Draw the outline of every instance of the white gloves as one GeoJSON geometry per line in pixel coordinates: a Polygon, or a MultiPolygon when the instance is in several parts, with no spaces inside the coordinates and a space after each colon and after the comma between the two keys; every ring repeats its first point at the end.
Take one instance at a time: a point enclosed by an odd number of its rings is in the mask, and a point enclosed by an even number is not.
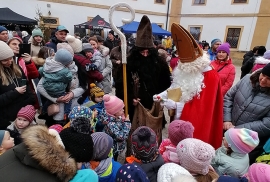
{"type": "Polygon", "coordinates": [[[175,103],[173,100],[169,99],[163,99],[161,103],[159,104],[162,106],[164,106],[168,109],[176,109],[177,107],[176,101],[175,103]]]}
{"type": "Polygon", "coordinates": [[[161,97],[157,95],[153,95],[153,101],[156,102],[160,102],[161,101],[161,97]]]}
{"type": "Polygon", "coordinates": [[[153,97],[153,101],[155,102],[159,102],[163,100],[163,99],[167,99],[167,90],[163,91],[162,93],[154,95],[153,97]]]}

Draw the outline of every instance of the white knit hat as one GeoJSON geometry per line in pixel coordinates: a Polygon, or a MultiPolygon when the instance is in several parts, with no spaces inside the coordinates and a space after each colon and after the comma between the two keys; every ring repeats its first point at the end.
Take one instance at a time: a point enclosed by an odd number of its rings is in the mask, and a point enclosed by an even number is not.
{"type": "Polygon", "coordinates": [[[0,60],[4,60],[6,59],[14,56],[14,54],[12,50],[5,42],[1,41],[0,42],[0,60]]]}
{"type": "Polygon", "coordinates": [[[74,52],[74,53],[78,53],[82,51],[82,41],[78,39],[71,35],[67,35],[66,38],[66,40],[68,43],[72,48],[74,52]]]}
{"type": "Polygon", "coordinates": [[[166,163],[159,168],[157,178],[157,182],[172,182],[172,181],[174,177],[183,175],[190,176],[192,179],[192,175],[184,168],[177,164],[173,163],[166,163]]]}

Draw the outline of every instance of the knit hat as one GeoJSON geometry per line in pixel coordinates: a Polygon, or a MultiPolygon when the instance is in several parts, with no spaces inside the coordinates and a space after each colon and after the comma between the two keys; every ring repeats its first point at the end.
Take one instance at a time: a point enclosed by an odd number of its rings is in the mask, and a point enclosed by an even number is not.
{"type": "Polygon", "coordinates": [[[79,39],[78,39],[71,35],[67,35],[66,38],[66,40],[68,43],[72,48],[74,52],[74,53],[78,53],[82,51],[82,41],[79,39]]]}
{"type": "Polygon", "coordinates": [[[0,26],[0,33],[4,31],[8,31],[4,26],[0,26]]]}
{"type": "Polygon", "coordinates": [[[34,107],[32,105],[28,105],[26,106],[21,108],[18,113],[17,116],[18,117],[20,117],[24,118],[31,123],[34,119],[35,117],[36,112],[34,107]]]}
{"type": "Polygon", "coordinates": [[[74,56],[74,52],[71,46],[67,43],[58,43],[57,46],[57,50],[61,49],[65,49],[70,52],[70,54],[74,56]]]}
{"type": "Polygon", "coordinates": [[[43,38],[43,34],[41,30],[42,29],[36,28],[32,31],[32,37],[39,36],[43,38]]]}
{"type": "Polygon", "coordinates": [[[263,57],[266,59],[270,59],[270,50],[268,50],[264,53],[263,57]]]}
{"type": "Polygon", "coordinates": [[[243,154],[247,154],[253,150],[259,143],[258,133],[254,131],[244,128],[239,129],[237,128],[232,128],[228,130],[227,130],[224,135],[227,142],[229,146],[234,152],[243,154]]]}
{"type": "Polygon", "coordinates": [[[94,50],[90,43],[83,43],[82,48],[82,49],[85,53],[88,52],[92,52],[90,53],[94,54],[94,50]]]}
{"type": "Polygon", "coordinates": [[[72,127],[76,132],[84,134],[91,134],[91,125],[89,119],[84,117],[79,117],[77,118],[70,123],[70,127],[72,127]]]}
{"type": "Polygon", "coordinates": [[[98,182],[99,180],[98,176],[95,171],[94,171],[90,169],[80,169],[82,170],[78,170],[76,174],[72,180],[69,181],[72,182],[90,182],[88,181],[94,182],[98,182]]]}
{"type": "Polygon", "coordinates": [[[59,124],[55,124],[51,126],[50,125],[49,129],[53,129],[59,133],[63,130],[63,127],[59,124]]]}
{"type": "Polygon", "coordinates": [[[175,177],[170,181],[172,182],[197,182],[197,181],[193,176],[187,175],[182,175],[184,174],[180,175],[179,175],[175,177]]]}
{"type": "Polygon", "coordinates": [[[113,115],[120,111],[125,107],[124,102],[120,99],[118,97],[106,94],[106,95],[103,96],[104,105],[105,109],[108,114],[113,115]]]}
{"type": "Polygon", "coordinates": [[[252,164],[249,168],[248,172],[248,176],[250,180],[250,182],[269,182],[270,180],[270,165],[261,163],[256,163],[252,164]]]}
{"type": "Polygon", "coordinates": [[[57,51],[55,55],[55,61],[59,62],[64,65],[65,65],[65,66],[70,64],[73,60],[73,57],[69,51],[65,49],[61,49],[57,50],[57,51]]]}
{"type": "Polygon", "coordinates": [[[215,149],[210,145],[198,139],[191,138],[187,138],[179,142],[176,149],[177,149],[177,154],[179,158],[180,162],[180,165],[186,169],[191,173],[198,174],[206,175],[209,171],[209,167],[212,159],[215,155],[215,149]]]}
{"type": "Polygon", "coordinates": [[[92,112],[90,108],[83,106],[77,106],[73,107],[73,108],[69,114],[68,117],[70,120],[74,120],[80,117],[87,118],[89,122],[90,119],[92,119],[92,112]]]}
{"type": "Polygon", "coordinates": [[[91,134],[93,141],[94,145],[94,149],[93,160],[100,161],[105,159],[108,158],[109,152],[110,154],[112,147],[113,149],[113,139],[107,134],[103,132],[96,132],[92,134],[91,134]]]}
{"type": "Polygon", "coordinates": [[[66,151],[68,151],[71,155],[76,161],[77,162],[88,162],[92,159],[93,153],[93,143],[92,138],[90,134],[85,134],[77,132],[72,126],[70,127],[65,129],[60,132],[60,136],[65,147],[66,151]]]}
{"type": "Polygon", "coordinates": [[[150,181],[147,176],[143,169],[139,166],[134,164],[124,164],[119,168],[117,173],[116,176],[116,181],[130,182],[150,182],[150,181]]]}
{"type": "Polygon", "coordinates": [[[5,130],[0,130],[0,145],[1,145],[4,138],[5,132],[5,130]]]}
{"type": "Polygon", "coordinates": [[[10,38],[7,43],[8,46],[11,42],[11,41],[16,40],[17,40],[22,44],[23,43],[22,39],[18,36],[13,36],[15,37],[10,38]]]}
{"type": "Polygon", "coordinates": [[[181,120],[175,120],[169,124],[168,129],[168,137],[174,146],[177,146],[178,143],[184,139],[189,138],[193,138],[194,127],[193,126],[190,122],[188,122],[181,120]]]}
{"type": "Polygon", "coordinates": [[[178,165],[174,163],[167,163],[165,164],[164,164],[159,168],[157,176],[157,182],[171,182],[174,177],[181,175],[187,175],[192,177],[192,175],[185,169],[179,165],[178,165]]]}
{"type": "Polygon", "coordinates": [[[213,39],[211,42],[211,47],[212,47],[218,42],[222,42],[220,39],[216,38],[217,39],[213,39]]]}
{"type": "Polygon", "coordinates": [[[217,181],[218,182],[248,182],[248,179],[244,177],[240,178],[238,178],[227,176],[220,176],[217,181]]]}
{"type": "Polygon", "coordinates": [[[142,48],[153,48],[154,46],[152,36],[152,28],[151,23],[149,19],[146,15],[144,15],[141,20],[139,26],[137,30],[137,36],[135,44],[135,46],[142,48]]]}
{"type": "Polygon", "coordinates": [[[91,83],[90,86],[90,97],[94,97],[92,96],[99,97],[103,97],[104,96],[104,92],[101,88],[97,87],[94,83],[91,83]]]}
{"type": "Polygon", "coordinates": [[[263,56],[266,51],[266,50],[265,46],[259,46],[258,51],[257,49],[257,54],[261,56],[263,56]]]}
{"type": "Polygon", "coordinates": [[[154,131],[150,128],[146,126],[141,126],[134,131],[131,136],[131,140],[133,153],[135,157],[143,162],[147,162],[146,163],[153,160],[156,155],[155,154],[157,153],[158,149],[157,137],[154,131]]]}
{"type": "Polygon", "coordinates": [[[227,42],[222,44],[217,48],[217,52],[220,51],[225,51],[229,56],[230,54],[230,47],[229,42],[228,44],[227,42]]]}
{"type": "MultiPolygon", "coordinates": [[[[263,74],[267,76],[270,77],[270,63],[267,64],[267,65],[263,67],[262,71],[262,75],[263,74]]],[[[1,53],[0,55],[1,57],[1,53]]],[[[1,59],[0,58],[0,60],[1,60],[1,59]]]]}
{"type": "Polygon", "coordinates": [[[10,58],[14,56],[14,54],[12,50],[5,42],[1,41],[0,42],[0,61],[3,60],[10,58]]]}

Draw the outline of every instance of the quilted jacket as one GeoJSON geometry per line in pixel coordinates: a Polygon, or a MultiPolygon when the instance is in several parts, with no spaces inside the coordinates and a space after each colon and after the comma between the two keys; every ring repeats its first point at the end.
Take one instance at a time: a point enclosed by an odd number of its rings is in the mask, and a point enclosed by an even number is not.
{"type": "Polygon", "coordinates": [[[250,79],[250,73],[242,79],[234,86],[228,91],[224,98],[224,121],[231,121],[233,125],[237,128],[246,128],[258,132],[259,138],[263,137],[264,138],[270,138],[270,95],[264,92],[259,88],[257,89],[253,88],[250,79]]]}
{"type": "Polygon", "coordinates": [[[212,65],[218,73],[219,76],[221,81],[222,89],[222,91],[223,97],[232,86],[235,78],[235,67],[232,63],[232,60],[230,58],[226,61],[222,61],[216,60],[210,63],[212,64],[212,65]]]}

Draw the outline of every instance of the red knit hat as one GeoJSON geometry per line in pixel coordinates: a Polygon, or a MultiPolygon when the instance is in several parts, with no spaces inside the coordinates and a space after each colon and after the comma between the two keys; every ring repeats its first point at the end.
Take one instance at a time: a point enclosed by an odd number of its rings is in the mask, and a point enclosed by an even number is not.
{"type": "Polygon", "coordinates": [[[106,110],[108,114],[113,115],[120,111],[124,108],[124,102],[122,100],[115,96],[112,96],[107,94],[103,96],[104,105],[106,110]]]}
{"type": "Polygon", "coordinates": [[[175,120],[169,124],[168,129],[168,136],[173,145],[177,146],[178,143],[184,139],[189,138],[193,138],[194,127],[193,126],[190,122],[188,122],[181,120],[175,120]]]}
{"type": "Polygon", "coordinates": [[[24,118],[30,122],[32,122],[34,119],[36,112],[34,106],[30,105],[28,105],[26,106],[21,108],[17,115],[17,117],[21,117],[24,118]]]}

